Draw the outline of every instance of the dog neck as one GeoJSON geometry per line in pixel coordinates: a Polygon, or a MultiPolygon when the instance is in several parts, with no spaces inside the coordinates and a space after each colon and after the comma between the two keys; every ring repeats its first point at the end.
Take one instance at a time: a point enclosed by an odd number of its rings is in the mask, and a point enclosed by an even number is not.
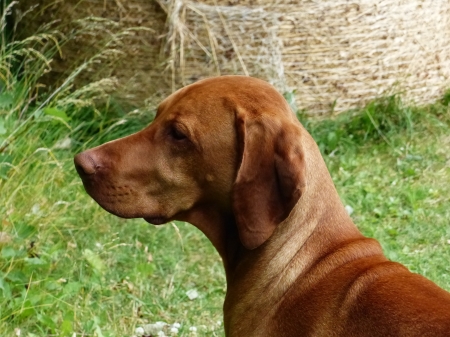
{"type": "Polygon", "coordinates": [[[183,219],[193,224],[203,232],[212,243],[222,258],[227,278],[228,284],[239,282],[239,278],[250,273],[254,267],[266,269],[272,275],[265,275],[264,280],[270,280],[279,276],[282,271],[284,280],[288,285],[290,279],[283,270],[295,270],[295,274],[301,273],[303,269],[308,268],[309,260],[313,261],[316,257],[313,252],[309,252],[308,248],[312,242],[322,247],[321,252],[326,251],[326,247],[330,242],[334,245],[362,236],[348,215],[340,199],[318,148],[311,136],[305,131],[301,140],[305,151],[309,155],[306,159],[306,187],[302,196],[289,215],[277,228],[268,241],[256,249],[252,250],[246,250],[240,242],[236,224],[231,209],[219,209],[213,205],[202,204],[190,210],[188,215],[183,219]],[[301,262],[302,266],[298,265],[294,268],[285,267],[286,261],[295,263],[301,262]],[[296,258],[302,255],[301,259],[296,258]]]}
{"type": "MultiPolygon", "coordinates": [[[[240,331],[237,336],[246,335],[241,323],[244,319],[247,328],[260,327],[267,312],[267,303],[278,303],[298,278],[304,276],[321,258],[341,244],[364,238],[350,218],[341,202],[319,150],[312,138],[307,133],[301,141],[308,156],[306,160],[306,187],[303,194],[286,219],[278,225],[271,237],[261,246],[253,250],[248,250],[241,244],[236,224],[232,212],[215,208],[211,205],[203,205],[191,211],[187,219],[204,233],[212,243],[222,258],[227,278],[227,293],[224,306],[225,328],[240,331]],[[251,317],[247,317],[249,312],[253,313],[251,317]],[[261,315],[254,314],[261,310],[261,315]],[[227,314],[232,313],[232,317],[227,314]]],[[[379,247],[375,246],[374,251],[378,252],[379,247]]]]}
{"type": "MultiPolygon", "coordinates": [[[[229,246],[230,251],[222,255],[226,272],[228,289],[224,308],[226,329],[232,329],[239,332],[237,336],[246,335],[246,330],[242,332],[238,329],[252,329],[263,328],[265,315],[269,315],[268,310],[268,304],[279,303],[296,280],[306,275],[311,268],[324,256],[335,249],[339,245],[364,238],[352,221],[341,202],[325,164],[316,145],[312,140],[307,138],[303,143],[309,156],[306,161],[307,182],[304,193],[287,218],[279,225],[269,240],[255,250],[249,251],[242,248],[229,246]],[[246,327],[242,327],[241,321],[245,321],[246,327]],[[227,316],[227,313],[233,313],[233,317],[227,316]],[[253,313],[251,317],[247,317],[249,312],[253,313]]],[[[380,248],[375,246],[375,252],[380,248]]]]}

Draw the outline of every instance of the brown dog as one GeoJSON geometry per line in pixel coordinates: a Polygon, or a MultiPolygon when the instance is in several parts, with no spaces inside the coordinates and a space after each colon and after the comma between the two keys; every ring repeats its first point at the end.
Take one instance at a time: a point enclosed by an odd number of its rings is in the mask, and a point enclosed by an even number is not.
{"type": "Polygon", "coordinates": [[[196,226],[211,240],[223,259],[227,281],[227,292],[224,308],[225,335],[234,337],[351,336],[450,336],[450,294],[423,277],[408,271],[404,266],[387,260],[377,241],[362,236],[344,209],[317,146],[311,137],[297,120],[284,99],[272,86],[258,79],[238,76],[226,76],[199,81],[176,92],[161,103],[153,123],[140,132],[81,153],[75,157],[75,164],[88,193],[107,211],[124,218],[142,218],[155,225],[174,220],[188,221],[196,226]]]}

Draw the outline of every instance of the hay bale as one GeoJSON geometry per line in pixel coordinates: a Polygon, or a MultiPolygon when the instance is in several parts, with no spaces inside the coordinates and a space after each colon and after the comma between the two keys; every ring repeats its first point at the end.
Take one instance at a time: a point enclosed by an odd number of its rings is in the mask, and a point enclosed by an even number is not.
{"type": "MultiPolygon", "coordinates": [[[[247,74],[265,79],[272,83],[282,92],[294,92],[297,107],[312,114],[336,113],[364,104],[378,95],[395,92],[418,104],[428,103],[441,96],[444,90],[450,87],[450,45],[446,39],[450,34],[450,2],[442,0],[355,0],[351,2],[344,0],[272,0],[205,0],[199,1],[177,0],[118,0],[112,1],[96,0],[57,0],[57,7],[44,11],[39,23],[51,17],[73,22],[88,15],[108,18],[118,26],[107,28],[114,32],[137,26],[149,29],[128,35],[115,46],[122,57],[114,56],[111,61],[104,60],[101,75],[115,75],[122,85],[119,96],[125,101],[140,105],[145,100],[151,100],[155,92],[161,97],[182,86],[208,76],[228,74],[247,74]]],[[[65,58],[54,68],[63,70],[71,67],[73,56],[90,55],[104,32],[95,33],[80,34],[78,44],[62,48],[65,58]]],[[[52,2],[56,0],[40,0],[41,7],[52,2]]],[[[34,0],[22,0],[22,4],[35,4],[34,0]]]]}
{"type": "Polygon", "coordinates": [[[201,3],[186,2],[181,0],[175,0],[165,7],[168,13],[168,36],[166,42],[166,52],[169,57],[172,74],[172,85],[173,89],[180,85],[185,85],[204,77],[208,76],[232,74],[244,74],[264,78],[282,90],[286,90],[282,57],[282,48],[281,41],[276,33],[277,19],[276,15],[261,8],[254,8],[238,6],[212,6],[201,3]]]}
{"type": "Polygon", "coordinates": [[[295,91],[297,107],[310,113],[320,114],[347,110],[363,104],[381,94],[400,93],[404,99],[418,104],[429,103],[442,95],[444,90],[450,87],[450,45],[447,38],[450,34],[450,2],[431,0],[338,1],[334,0],[310,1],[224,1],[206,0],[201,3],[178,0],[170,0],[171,10],[169,23],[172,32],[178,30],[178,45],[172,50],[180,50],[179,56],[173,55],[182,84],[189,82],[189,75],[195,79],[216,74],[243,73],[265,78],[274,84],[282,91],[295,91]]]}
{"type": "Polygon", "coordinates": [[[50,23],[68,36],[73,36],[67,44],[62,45],[62,52],[61,57],[56,57],[52,64],[52,70],[43,81],[49,86],[58,86],[78,66],[89,61],[89,66],[77,76],[76,86],[81,86],[106,77],[113,77],[117,79],[119,84],[116,95],[119,100],[132,106],[141,106],[145,100],[154,96],[163,97],[169,92],[169,84],[164,84],[164,80],[161,76],[165,66],[161,59],[160,50],[165,27],[166,15],[155,1],[143,0],[117,0],[113,1],[97,0],[21,0],[18,7],[19,12],[28,12],[25,18],[19,21],[17,29],[25,35],[30,35],[50,23]]]}

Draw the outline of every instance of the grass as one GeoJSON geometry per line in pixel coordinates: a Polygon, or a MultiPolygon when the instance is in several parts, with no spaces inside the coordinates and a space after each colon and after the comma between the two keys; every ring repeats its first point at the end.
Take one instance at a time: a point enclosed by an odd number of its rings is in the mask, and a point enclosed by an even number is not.
{"type": "MultiPolygon", "coordinates": [[[[123,112],[108,94],[114,87],[114,79],[107,79],[76,90],[69,90],[77,72],[65,82],[65,86],[51,89],[39,87],[39,78],[45,73],[64,38],[54,32],[50,35],[37,35],[26,41],[13,41],[2,44],[0,52],[0,236],[0,330],[3,336],[16,336],[19,329],[22,336],[133,336],[135,328],[159,321],[181,324],[178,336],[223,336],[222,305],[225,292],[225,280],[219,256],[201,233],[189,224],[176,223],[156,228],[140,220],[122,220],[105,212],[85,193],[73,167],[73,155],[81,150],[133,132],[151,121],[152,112],[123,112]],[[200,297],[190,300],[185,292],[196,289],[200,297]],[[193,325],[198,329],[196,333],[189,330],[193,325]]],[[[344,203],[353,209],[352,217],[364,233],[379,240],[389,258],[404,263],[412,270],[430,278],[450,291],[450,225],[449,191],[450,174],[448,149],[450,145],[449,93],[433,105],[422,107],[405,106],[396,96],[380,98],[362,109],[319,121],[299,116],[319,144],[344,203]]]]}
{"type": "Polygon", "coordinates": [[[354,209],[352,216],[355,222],[365,235],[379,239],[387,256],[408,266],[411,270],[430,278],[446,289],[450,290],[450,268],[446,262],[450,257],[450,215],[448,186],[450,182],[450,158],[447,150],[450,143],[450,120],[449,95],[446,94],[443,99],[433,105],[417,108],[406,106],[395,96],[378,99],[360,111],[344,114],[335,119],[309,123],[308,127],[320,146],[339,192],[344,203],[354,209]]]}

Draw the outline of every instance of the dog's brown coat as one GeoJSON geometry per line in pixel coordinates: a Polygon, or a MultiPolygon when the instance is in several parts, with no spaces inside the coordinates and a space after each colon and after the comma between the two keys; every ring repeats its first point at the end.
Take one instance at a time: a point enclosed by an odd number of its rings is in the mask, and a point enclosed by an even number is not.
{"type": "Polygon", "coordinates": [[[316,144],[292,113],[286,101],[267,83],[253,78],[237,76],[225,76],[201,81],[177,91],[162,102],[153,123],[140,132],[84,152],[76,156],[75,163],[88,193],[106,210],[121,217],[142,217],[152,223],[158,224],[173,220],[187,221],[198,227],[211,241],[223,259],[227,281],[227,293],[224,306],[225,335],[234,337],[289,336],[421,336],[450,336],[450,294],[422,276],[411,273],[401,265],[387,260],[377,242],[361,235],[344,209],[316,144]]]}

